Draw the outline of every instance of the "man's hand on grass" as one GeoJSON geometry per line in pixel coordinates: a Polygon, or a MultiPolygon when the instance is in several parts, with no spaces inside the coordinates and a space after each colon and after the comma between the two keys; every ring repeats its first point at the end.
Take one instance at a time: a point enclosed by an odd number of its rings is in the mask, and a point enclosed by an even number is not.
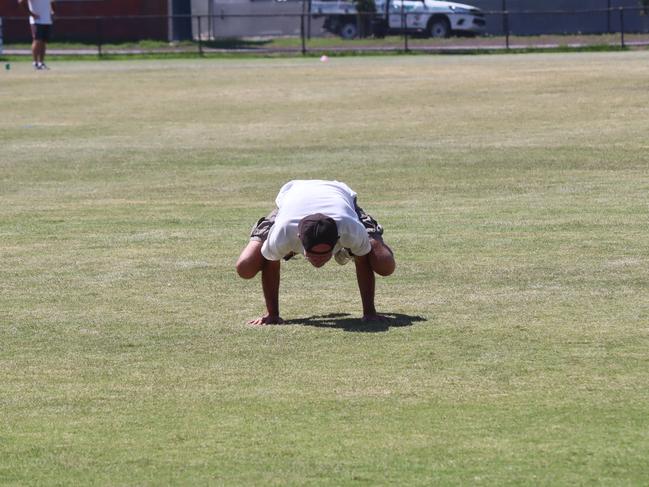
{"type": "Polygon", "coordinates": [[[370,314],[365,314],[361,319],[362,322],[367,323],[385,323],[390,321],[390,318],[386,316],[377,313],[374,313],[370,314]]]}
{"type": "Polygon", "coordinates": [[[264,316],[254,319],[248,322],[248,324],[253,325],[262,325],[279,324],[283,324],[284,320],[280,316],[272,315],[264,315],[264,316]]]}

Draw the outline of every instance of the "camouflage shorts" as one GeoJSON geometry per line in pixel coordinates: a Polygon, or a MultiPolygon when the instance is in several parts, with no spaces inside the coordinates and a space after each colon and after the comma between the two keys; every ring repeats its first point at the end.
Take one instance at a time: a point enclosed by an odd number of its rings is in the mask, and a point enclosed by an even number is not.
{"type": "Polygon", "coordinates": [[[258,241],[263,242],[267,239],[270,229],[274,224],[278,209],[275,209],[265,217],[260,218],[255,225],[253,225],[249,239],[258,241]]]}

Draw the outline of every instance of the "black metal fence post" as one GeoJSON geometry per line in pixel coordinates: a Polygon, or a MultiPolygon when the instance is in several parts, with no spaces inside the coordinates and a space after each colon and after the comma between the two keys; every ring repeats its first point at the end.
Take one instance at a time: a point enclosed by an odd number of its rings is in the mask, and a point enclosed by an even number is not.
{"type": "Polygon", "coordinates": [[[506,49],[509,50],[510,48],[510,38],[509,19],[509,15],[508,11],[505,10],[503,13],[503,27],[505,31],[505,39],[506,49]]]}
{"type": "MultiPolygon", "coordinates": [[[[406,2],[402,2],[401,5],[401,26],[404,39],[404,52],[408,52],[409,49],[408,44],[408,36],[407,31],[406,16],[404,4],[406,2]]],[[[388,17],[388,21],[389,23],[389,19],[388,17]]]]}
{"type": "Polygon", "coordinates": [[[100,59],[102,56],[102,17],[96,17],[97,42],[97,54],[100,59]]]}
{"type": "Polygon", "coordinates": [[[624,36],[625,32],[624,17],[624,7],[620,7],[619,11],[620,13],[620,22],[621,42],[621,46],[624,50],[625,46],[625,40],[624,36]]]}
{"type": "Polygon", "coordinates": [[[310,40],[310,1],[302,0],[302,6],[300,20],[300,27],[301,47],[301,51],[302,55],[306,55],[306,37],[308,36],[310,40]],[[309,26],[308,33],[305,24],[305,16],[308,15],[309,26]]]}
{"type": "Polygon", "coordinates": [[[611,32],[611,0],[607,0],[607,33],[610,34],[611,32]]]}
{"type": "Polygon", "coordinates": [[[198,32],[198,43],[199,55],[202,56],[204,55],[203,51],[202,40],[202,30],[201,17],[200,14],[197,18],[198,32]]]}
{"type": "Polygon", "coordinates": [[[308,0],[308,14],[307,21],[308,19],[307,26],[307,33],[306,35],[308,40],[311,40],[312,23],[312,19],[311,12],[312,11],[311,6],[311,2],[312,1],[308,0]]]}
{"type": "Polygon", "coordinates": [[[408,14],[406,11],[405,15],[405,19],[404,24],[405,22],[404,35],[404,43],[405,51],[406,53],[410,52],[409,47],[409,36],[407,24],[407,18],[408,14]]]}
{"type": "Polygon", "coordinates": [[[301,47],[301,51],[302,55],[306,55],[306,49],[305,28],[305,16],[304,11],[303,11],[300,16],[300,27],[301,47]]]}
{"type": "Polygon", "coordinates": [[[214,6],[212,1],[208,1],[208,40],[214,40],[215,38],[214,32],[213,30],[214,26],[214,22],[213,15],[214,17],[213,8],[214,6]]]}

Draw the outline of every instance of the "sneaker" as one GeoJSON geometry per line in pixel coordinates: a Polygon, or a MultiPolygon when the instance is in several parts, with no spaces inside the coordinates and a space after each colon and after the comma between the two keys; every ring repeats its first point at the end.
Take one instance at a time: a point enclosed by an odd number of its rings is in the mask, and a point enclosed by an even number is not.
{"type": "Polygon", "coordinates": [[[344,265],[346,264],[352,259],[353,255],[350,250],[351,249],[345,248],[341,248],[334,256],[335,261],[340,265],[344,265]]]}
{"type": "Polygon", "coordinates": [[[34,62],[31,64],[33,65],[33,69],[38,70],[40,70],[40,65],[38,63],[34,62]]]}
{"type": "Polygon", "coordinates": [[[37,69],[42,70],[49,70],[50,68],[44,63],[40,63],[37,69]]]}

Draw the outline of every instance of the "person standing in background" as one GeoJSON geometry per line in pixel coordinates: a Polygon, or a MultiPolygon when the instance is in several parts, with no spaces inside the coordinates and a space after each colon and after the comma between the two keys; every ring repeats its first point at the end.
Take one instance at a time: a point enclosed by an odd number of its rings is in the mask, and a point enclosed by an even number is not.
{"type": "Polygon", "coordinates": [[[44,62],[46,51],[47,43],[50,39],[53,21],[54,7],[54,0],[18,0],[18,3],[29,13],[32,38],[32,45],[33,65],[35,70],[45,70],[49,69],[44,62]]]}

